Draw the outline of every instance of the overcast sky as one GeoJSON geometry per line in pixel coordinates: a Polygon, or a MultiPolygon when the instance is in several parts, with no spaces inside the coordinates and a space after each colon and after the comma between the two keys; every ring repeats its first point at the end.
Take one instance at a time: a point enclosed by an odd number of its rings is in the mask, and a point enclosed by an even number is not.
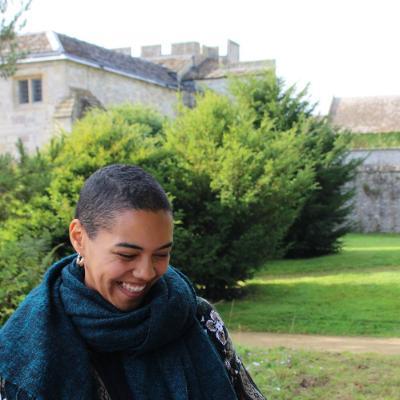
{"type": "Polygon", "coordinates": [[[226,54],[226,40],[231,39],[240,44],[241,60],[276,59],[277,74],[291,84],[296,82],[301,88],[309,82],[312,99],[320,103],[319,110],[323,113],[328,111],[332,96],[400,95],[400,0],[196,0],[106,0],[33,0],[31,9],[27,14],[27,24],[24,31],[31,32],[50,30],[65,34],[106,47],[132,47],[134,56],[140,56],[140,45],[162,44],[164,53],[169,53],[171,42],[197,41],[203,44],[220,47],[220,53],[226,54]]]}

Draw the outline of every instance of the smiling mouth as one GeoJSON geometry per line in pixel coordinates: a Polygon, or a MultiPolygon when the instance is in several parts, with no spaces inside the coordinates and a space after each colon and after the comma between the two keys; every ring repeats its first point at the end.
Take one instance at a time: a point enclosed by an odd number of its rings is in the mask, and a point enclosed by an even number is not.
{"type": "Polygon", "coordinates": [[[122,291],[124,293],[129,297],[136,297],[141,295],[146,287],[146,285],[134,285],[130,283],[124,282],[118,282],[118,285],[122,291]]]}

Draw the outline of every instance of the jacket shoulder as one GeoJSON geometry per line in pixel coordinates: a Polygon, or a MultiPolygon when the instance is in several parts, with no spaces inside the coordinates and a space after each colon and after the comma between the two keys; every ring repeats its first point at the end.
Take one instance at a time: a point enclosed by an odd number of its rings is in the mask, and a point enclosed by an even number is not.
{"type": "Polygon", "coordinates": [[[203,298],[197,296],[197,317],[202,327],[207,334],[211,342],[218,352],[225,366],[232,384],[239,399],[244,400],[266,400],[259,390],[237,354],[227,329],[222,319],[213,305],[203,298]]]}

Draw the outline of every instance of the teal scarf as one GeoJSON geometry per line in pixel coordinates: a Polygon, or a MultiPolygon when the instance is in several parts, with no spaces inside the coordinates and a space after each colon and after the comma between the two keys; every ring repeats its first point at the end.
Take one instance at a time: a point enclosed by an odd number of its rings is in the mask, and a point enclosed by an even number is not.
{"type": "Polygon", "coordinates": [[[228,400],[237,399],[223,363],[196,318],[196,295],[186,277],[172,267],[151,289],[143,306],[138,309],[127,312],[120,311],[101,297],[98,293],[86,287],[83,281],[83,270],[76,265],[76,255],[66,258],[53,265],[46,274],[41,285],[32,291],[0,331],[0,376],[39,399],[76,400],[94,399],[96,390],[89,350],[97,352],[120,352],[124,372],[133,398],[139,400],[145,399],[154,400],[199,400],[203,399],[228,400]]]}

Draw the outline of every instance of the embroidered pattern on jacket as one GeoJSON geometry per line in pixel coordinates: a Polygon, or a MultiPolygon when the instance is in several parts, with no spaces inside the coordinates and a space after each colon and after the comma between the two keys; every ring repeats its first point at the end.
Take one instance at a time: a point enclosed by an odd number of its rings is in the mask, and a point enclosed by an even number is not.
{"type": "Polygon", "coordinates": [[[239,400],[267,400],[260,392],[238,356],[237,355],[228,332],[220,316],[210,303],[204,299],[198,297],[198,310],[197,317],[204,329],[218,351],[227,370],[230,379],[237,395],[239,400]]]}
{"type": "Polygon", "coordinates": [[[217,338],[222,345],[226,345],[226,338],[223,321],[222,320],[216,311],[212,310],[210,313],[210,319],[206,322],[206,326],[209,331],[214,332],[217,338]]]}

